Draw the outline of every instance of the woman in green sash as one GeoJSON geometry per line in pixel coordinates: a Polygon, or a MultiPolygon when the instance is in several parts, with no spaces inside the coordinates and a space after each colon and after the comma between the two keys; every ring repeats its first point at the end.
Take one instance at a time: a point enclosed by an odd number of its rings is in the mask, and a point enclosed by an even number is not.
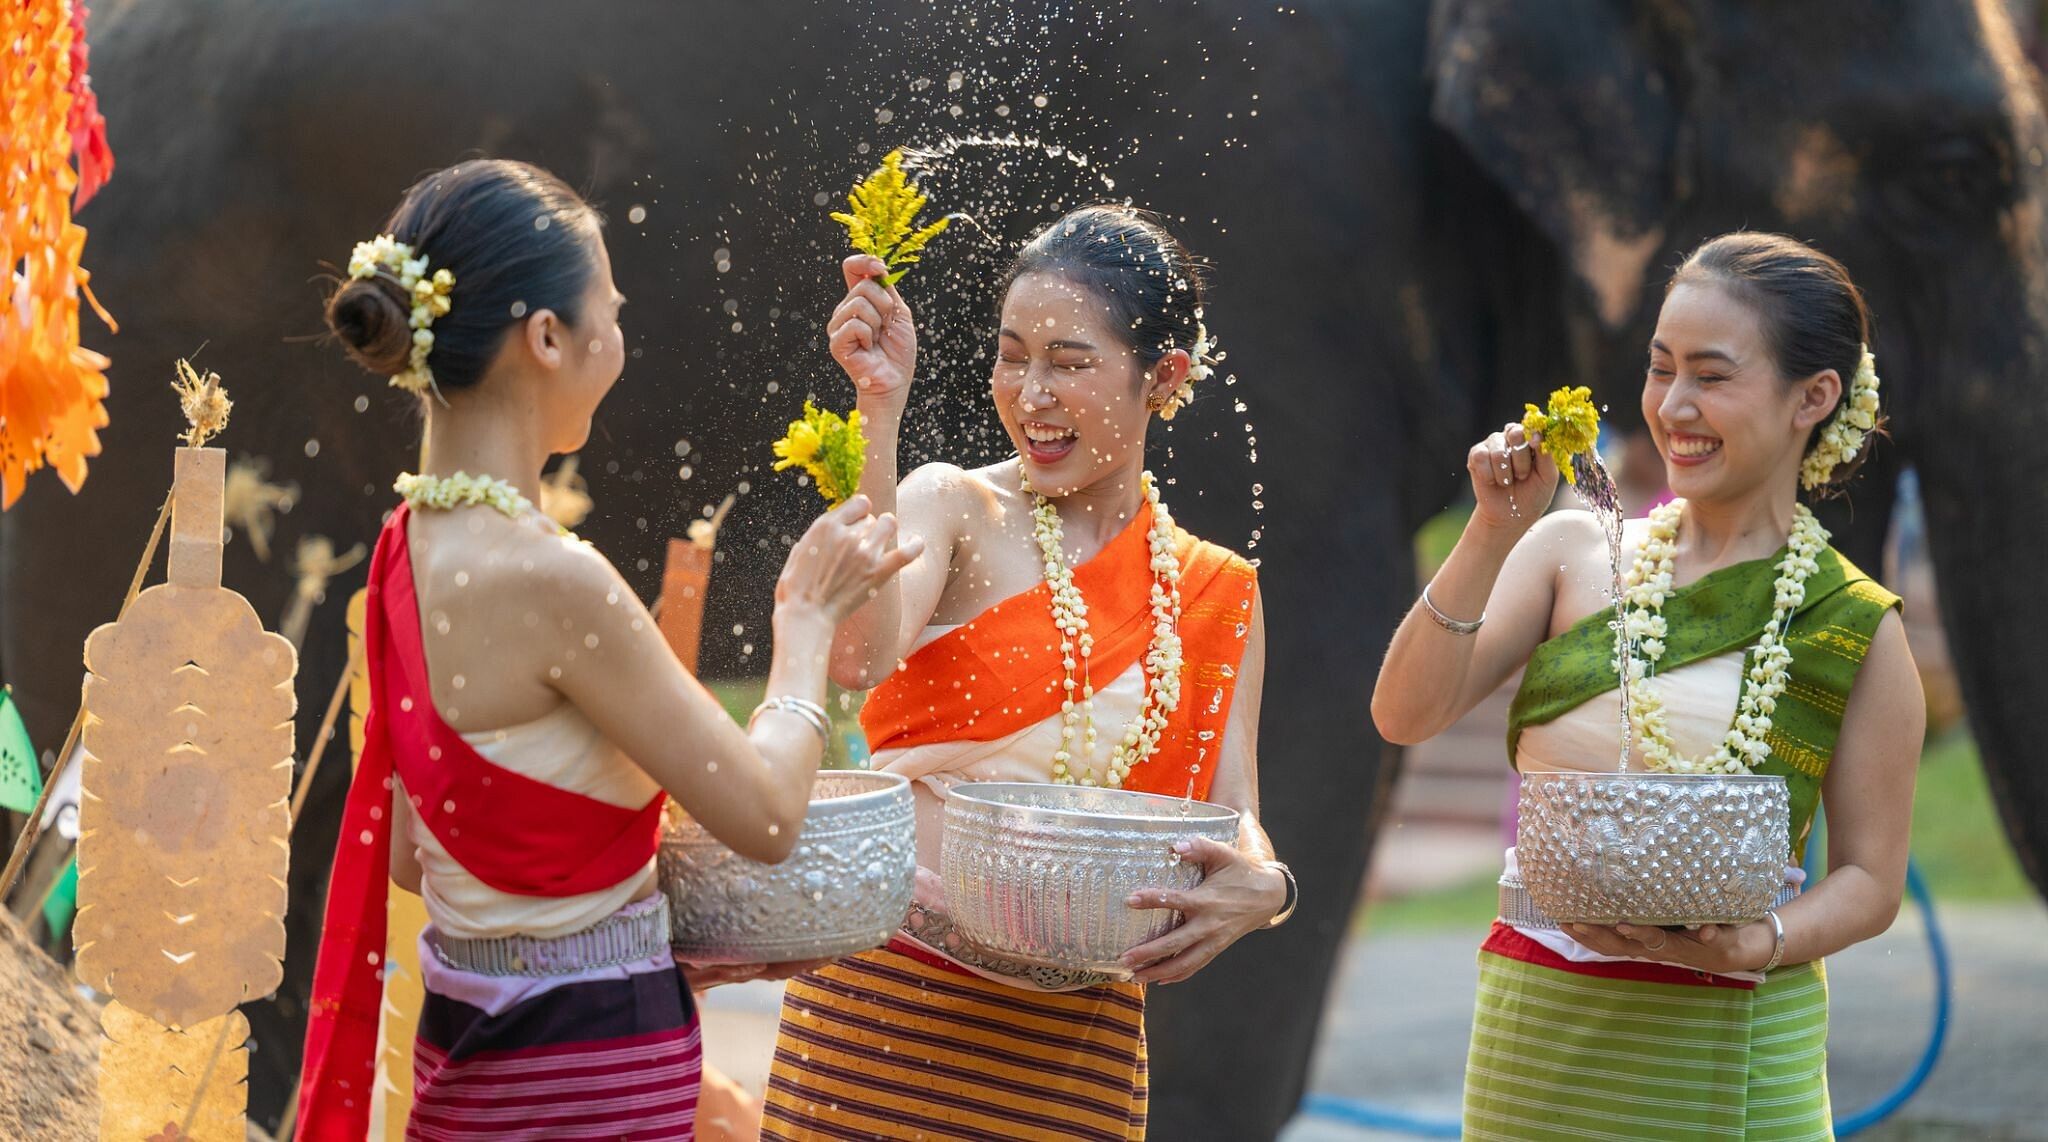
{"type": "Polygon", "coordinates": [[[1624,529],[1623,621],[1640,648],[1625,672],[1615,663],[1611,573],[1603,531],[1587,512],[1543,513],[1558,480],[1557,466],[1513,424],[1472,448],[1467,459],[1478,505],[1458,544],[1397,632],[1372,702],[1376,725],[1389,741],[1418,743],[1449,726],[1521,668],[1525,673],[1509,717],[1509,755],[1521,773],[1612,770],[1620,754],[1620,678],[1627,673],[1634,728],[1630,770],[1781,775],[1791,788],[1793,862],[1801,861],[1819,802],[1828,803],[1828,876],[1804,890],[1793,866],[1778,908],[1758,923],[1674,932],[1652,927],[1559,927],[1520,902],[1485,941],[1464,1101],[1468,1139],[1832,1138],[1825,1073],[1826,993],[1821,957],[1885,931],[1900,906],[1925,705],[1893,597],[1835,551],[1798,494],[1834,495],[1853,477],[1881,423],[1867,310],[1839,262],[1787,237],[1737,232],[1705,243],[1673,275],[1651,344],[1641,408],[1677,499],[1624,529]]]}

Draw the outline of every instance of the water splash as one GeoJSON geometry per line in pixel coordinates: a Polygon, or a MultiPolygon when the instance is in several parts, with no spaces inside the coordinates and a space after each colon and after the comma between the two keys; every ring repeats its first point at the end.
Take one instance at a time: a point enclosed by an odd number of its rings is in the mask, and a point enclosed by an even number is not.
{"type": "Polygon", "coordinates": [[[1629,689],[1625,682],[1628,664],[1638,656],[1637,640],[1629,637],[1626,624],[1622,562],[1624,510],[1618,487],[1595,449],[1573,456],[1572,463],[1576,494],[1599,523],[1605,537],[1612,580],[1609,597],[1614,614],[1608,625],[1615,635],[1615,668],[1624,681],[1618,688],[1621,738],[1619,770],[1626,773],[1633,748],[1633,722],[1629,689]]]}

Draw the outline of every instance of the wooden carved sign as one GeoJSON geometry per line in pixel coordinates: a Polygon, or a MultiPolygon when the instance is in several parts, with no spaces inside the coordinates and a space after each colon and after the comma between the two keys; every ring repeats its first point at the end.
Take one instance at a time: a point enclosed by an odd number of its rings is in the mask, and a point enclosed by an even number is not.
{"type": "MultiPolygon", "coordinates": [[[[74,931],[79,979],[116,999],[126,1013],[108,1015],[109,1052],[102,1071],[103,1124],[121,1120],[135,1098],[164,1086],[162,1074],[128,1067],[120,1060],[160,1060],[197,1085],[192,1051],[212,1079],[201,1108],[209,1117],[224,1076],[245,1074],[245,1027],[234,1007],[274,991],[281,981],[294,731],[296,655],[288,641],[267,631],[245,598],[221,586],[224,451],[183,447],[176,452],[168,580],[139,594],[119,621],[98,628],[87,641],[78,910],[74,931]]],[[[225,1080],[240,1113],[240,1082],[225,1080]]]]}

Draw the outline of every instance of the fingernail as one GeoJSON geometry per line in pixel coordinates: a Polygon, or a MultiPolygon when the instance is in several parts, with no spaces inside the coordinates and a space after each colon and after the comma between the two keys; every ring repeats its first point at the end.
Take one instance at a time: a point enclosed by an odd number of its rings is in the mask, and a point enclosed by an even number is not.
{"type": "Polygon", "coordinates": [[[1192,851],[1193,846],[1191,841],[1179,841],[1174,846],[1174,851],[1184,855],[1192,851]]]}
{"type": "Polygon", "coordinates": [[[1126,904],[1132,906],[1136,906],[1143,903],[1143,898],[1137,894],[1132,894],[1126,898],[1126,904]]]}

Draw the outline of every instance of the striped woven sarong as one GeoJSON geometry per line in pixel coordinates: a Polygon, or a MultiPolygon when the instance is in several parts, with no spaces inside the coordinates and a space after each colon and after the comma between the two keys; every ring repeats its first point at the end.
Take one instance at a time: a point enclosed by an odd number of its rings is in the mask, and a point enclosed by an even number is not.
{"type": "Polygon", "coordinates": [[[1479,993],[1465,1081],[1464,1138],[1510,1142],[1537,1140],[1745,1139],[1754,1142],[1833,1139],[1826,1078],[1827,997],[1824,971],[1818,962],[1783,968],[1755,987],[1679,969],[1635,962],[1570,964],[1499,925],[1480,955],[1479,993]]]}
{"type": "Polygon", "coordinates": [[[428,989],[416,1038],[414,1104],[404,1137],[428,1142],[579,1139],[688,1141],[693,1138],[701,1068],[701,1037],[693,1002],[676,969],[560,984],[494,1014],[428,989]]]}
{"type": "Polygon", "coordinates": [[[885,948],[851,957],[789,982],[766,1100],[762,1139],[777,1142],[845,1142],[849,1140],[1078,1140],[1128,1142],[1145,1138],[1148,1089],[1141,986],[1116,983],[1070,992],[1023,991],[885,948]]]}

